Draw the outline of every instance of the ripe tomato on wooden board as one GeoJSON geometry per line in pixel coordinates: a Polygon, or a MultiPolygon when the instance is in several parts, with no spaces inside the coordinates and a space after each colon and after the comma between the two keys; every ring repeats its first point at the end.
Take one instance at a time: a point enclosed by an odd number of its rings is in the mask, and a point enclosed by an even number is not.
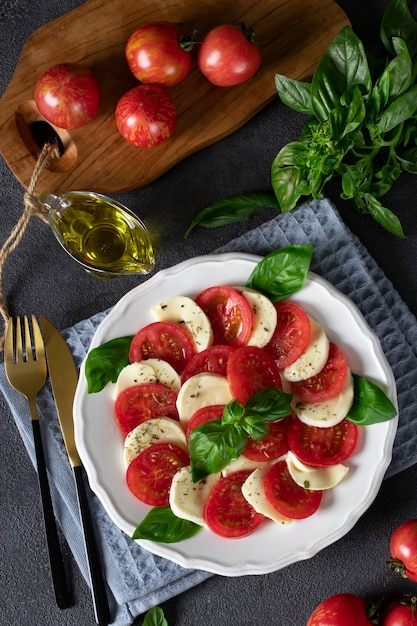
{"type": "Polygon", "coordinates": [[[117,104],[115,114],[116,122],[119,132],[128,142],[138,147],[147,148],[157,146],[170,137],[174,131],[176,123],[176,111],[174,103],[171,97],[164,88],[157,85],[145,84],[131,89],[120,98],[117,104]]]}
{"type": "Polygon", "coordinates": [[[364,600],[355,594],[347,593],[342,593],[328,597],[318,605],[308,619],[306,626],[370,626],[371,624],[367,616],[367,606],[364,600]]]}
{"type": "Polygon", "coordinates": [[[390,567],[397,573],[417,583],[417,519],[412,519],[400,525],[393,533],[390,540],[390,553],[392,558],[389,562],[390,567]]]}
{"type": "Polygon", "coordinates": [[[214,85],[227,87],[237,85],[244,82],[253,76],[259,68],[261,61],[261,55],[259,47],[254,41],[254,33],[252,29],[248,29],[243,25],[224,24],[214,28],[207,34],[198,50],[197,57],[198,67],[205,77],[214,85]]]}
{"type": "Polygon", "coordinates": [[[167,87],[177,85],[189,74],[191,67],[191,56],[190,52],[193,46],[192,39],[186,36],[183,31],[177,24],[165,22],[155,22],[146,24],[137,29],[130,37],[126,45],[125,53],[128,66],[135,77],[143,83],[151,83],[167,87]]]}
{"type": "Polygon", "coordinates": [[[49,122],[57,127],[69,130],[79,128],[91,121],[97,113],[100,102],[100,90],[98,82],[93,74],[87,67],[77,64],[63,63],[51,67],[40,76],[36,83],[34,96],[37,107],[42,116],[49,122]]]}

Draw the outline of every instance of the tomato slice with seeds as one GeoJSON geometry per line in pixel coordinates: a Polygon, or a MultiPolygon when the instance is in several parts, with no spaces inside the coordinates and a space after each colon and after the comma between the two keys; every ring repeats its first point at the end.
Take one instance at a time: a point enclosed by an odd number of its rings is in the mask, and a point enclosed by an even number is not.
{"type": "Polygon", "coordinates": [[[242,485],[251,472],[243,470],[232,473],[219,479],[210,492],[204,508],[204,518],[209,528],[218,535],[229,538],[239,538],[244,537],[250,534],[260,525],[264,518],[262,514],[256,512],[254,508],[250,505],[244,497],[241,489],[242,485]]]}
{"type": "Polygon", "coordinates": [[[252,329],[253,321],[253,315],[251,307],[248,300],[237,290],[228,286],[214,286],[206,289],[198,295],[195,301],[201,307],[208,317],[212,325],[214,340],[214,344],[218,344],[229,345],[233,347],[238,347],[246,344],[249,338],[252,329]]]}
{"type": "Polygon", "coordinates": [[[278,421],[267,424],[268,430],[268,434],[260,440],[256,441],[250,438],[249,439],[242,453],[248,459],[258,462],[265,462],[274,460],[279,458],[289,450],[288,438],[288,430],[292,418],[288,417],[278,421]]]}
{"type": "Polygon", "coordinates": [[[273,335],[265,349],[274,359],[279,369],[282,369],[292,364],[305,350],[308,344],[311,333],[311,328],[309,319],[307,313],[297,304],[287,301],[281,301],[274,303],[277,314],[277,324],[273,335]]]}
{"type": "Polygon", "coordinates": [[[125,436],[138,425],[148,419],[158,417],[164,416],[179,420],[179,417],[176,405],[177,394],[169,388],[162,384],[158,383],[144,383],[129,387],[122,391],[116,399],[114,407],[114,414],[115,420],[121,432],[125,436]]]}
{"type": "Polygon", "coordinates": [[[195,428],[207,422],[216,420],[221,419],[224,411],[225,405],[209,405],[199,409],[192,415],[190,419],[187,423],[186,430],[186,439],[188,443],[191,431],[195,428]]]}
{"type": "Polygon", "coordinates": [[[282,388],[281,378],[277,367],[272,357],[261,348],[253,346],[245,346],[235,350],[229,357],[227,369],[227,377],[232,395],[237,401],[243,405],[256,393],[271,387],[282,388]]]}
{"type": "Polygon", "coordinates": [[[173,477],[180,468],[189,465],[189,458],[187,452],[175,444],[163,442],[153,444],[146,448],[136,457],[132,460],[127,469],[126,476],[127,485],[133,494],[144,503],[153,506],[167,506],[169,503],[169,493],[173,477]]]}
{"type": "Polygon", "coordinates": [[[341,463],[347,459],[354,451],[357,445],[359,429],[357,425],[345,419],[338,424],[334,426],[324,428],[306,425],[296,418],[292,418],[288,433],[288,441],[290,448],[300,461],[308,465],[315,467],[324,467],[341,463]]]}
{"type": "Polygon", "coordinates": [[[226,376],[226,371],[228,359],[230,355],[235,349],[230,346],[218,344],[220,345],[214,345],[194,355],[185,368],[181,376],[181,385],[190,377],[200,373],[206,372],[218,374],[226,376]]]}
{"type": "Polygon", "coordinates": [[[195,348],[192,338],[187,332],[176,323],[164,321],[151,323],[138,331],[133,338],[130,348],[129,355],[130,362],[141,361],[150,358],[159,358],[166,361],[180,374],[184,369],[187,364],[195,354],[195,348]]]}
{"type": "Polygon", "coordinates": [[[341,390],[348,374],[348,365],[344,354],[340,347],[330,341],[328,359],[325,365],[319,373],[312,377],[302,381],[291,383],[291,391],[298,396],[303,401],[313,403],[323,402],[336,396],[341,390]]]}
{"type": "Polygon", "coordinates": [[[272,465],[266,473],[264,479],[264,488],[265,496],[274,508],[282,515],[291,519],[304,519],[314,514],[319,507],[322,499],[323,492],[319,490],[315,491],[305,489],[296,484],[289,472],[285,461],[278,461],[272,465]]]}

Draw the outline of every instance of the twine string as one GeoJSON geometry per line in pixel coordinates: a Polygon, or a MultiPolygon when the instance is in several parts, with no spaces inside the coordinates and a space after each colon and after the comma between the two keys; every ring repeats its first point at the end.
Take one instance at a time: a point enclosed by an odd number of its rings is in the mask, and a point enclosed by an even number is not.
{"type": "MultiPolygon", "coordinates": [[[[5,329],[10,316],[3,292],[3,277],[6,261],[13,251],[17,248],[23,237],[30,219],[32,216],[36,216],[46,223],[48,222],[48,209],[38,202],[33,195],[38,181],[42,171],[46,168],[52,159],[59,157],[59,151],[56,144],[47,143],[44,146],[38,158],[28,187],[23,197],[24,208],[22,214],[10,233],[0,250],[0,313],[3,319],[5,329]]],[[[4,346],[4,332],[0,340],[0,351],[4,346]]]]}

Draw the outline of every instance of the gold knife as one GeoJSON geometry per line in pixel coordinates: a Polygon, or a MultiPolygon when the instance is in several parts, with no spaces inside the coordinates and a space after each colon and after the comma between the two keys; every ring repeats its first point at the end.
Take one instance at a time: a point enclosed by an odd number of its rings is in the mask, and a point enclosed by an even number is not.
{"type": "Polygon", "coordinates": [[[75,442],[73,415],[73,404],[75,392],[78,382],[78,374],[72,354],[65,340],[60,333],[44,316],[40,316],[47,358],[48,369],[59,420],[65,445],[74,476],[83,531],[84,542],[89,570],[92,597],[96,621],[101,626],[106,626],[109,622],[109,609],[106,591],[95,539],[94,532],[83,481],[82,466],[75,442]]]}

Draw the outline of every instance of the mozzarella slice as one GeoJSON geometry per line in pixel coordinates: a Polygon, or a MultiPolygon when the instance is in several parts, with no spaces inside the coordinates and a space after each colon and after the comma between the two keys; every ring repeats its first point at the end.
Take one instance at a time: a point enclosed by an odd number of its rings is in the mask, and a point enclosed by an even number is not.
{"type": "Polygon", "coordinates": [[[179,422],[167,417],[161,417],[159,418],[152,418],[143,422],[137,426],[126,436],[124,444],[124,458],[127,465],[146,448],[152,444],[162,442],[173,443],[187,451],[187,447],[185,434],[179,422]]]}
{"type": "Polygon", "coordinates": [[[210,321],[208,317],[201,308],[191,298],[184,296],[174,296],[152,308],[152,312],[158,321],[170,321],[185,326],[192,336],[194,341],[197,352],[201,352],[211,346],[213,342],[213,333],[210,321]]]}
{"type": "Polygon", "coordinates": [[[183,426],[187,424],[194,412],[203,407],[213,405],[227,405],[232,399],[232,397],[227,379],[221,375],[210,373],[201,373],[190,377],[182,386],[178,394],[176,404],[180,419],[183,426]]]}
{"type": "Polygon", "coordinates": [[[114,393],[116,398],[124,389],[134,385],[146,383],[160,383],[167,386],[177,393],[181,385],[179,375],[169,363],[161,359],[155,358],[151,358],[139,362],[135,362],[128,365],[123,368],[120,373],[117,380],[114,393]]]}
{"type": "Polygon", "coordinates": [[[354,384],[349,370],[342,390],[334,397],[326,401],[319,403],[312,403],[304,402],[294,394],[291,402],[291,406],[295,415],[305,424],[318,427],[330,427],[336,425],[344,419],[350,410],[354,396],[354,384]]]}
{"type": "Polygon", "coordinates": [[[282,374],[283,378],[292,382],[303,380],[307,379],[315,375],[323,368],[327,361],[329,350],[329,340],[324,330],[313,318],[309,317],[311,328],[311,334],[309,342],[305,351],[295,362],[283,369],[282,374]]]}
{"type": "Polygon", "coordinates": [[[230,462],[222,471],[222,475],[225,476],[240,470],[253,470],[259,467],[262,462],[252,460],[242,455],[236,459],[230,462]]]}
{"type": "Polygon", "coordinates": [[[262,514],[279,524],[285,525],[291,522],[289,519],[279,514],[265,496],[263,485],[264,478],[266,473],[271,466],[271,463],[265,463],[252,472],[245,481],[242,486],[242,492],[246,500],[257,512],[262,514]]]}
{"type": "Polygon", "coordinates": [[[275,329],[277,321],[277,312],[272,302],[263,294],[256,291],[245,288],[244,290],[240,290],[243,296],[249,301],[253,315],[253,320],[251,334],[246,345],[256,346],[262,348],[270,341],[275,329]]]}
{"type": "Polygon", "coordinates": [[[342,464],[338,464],[322,468],[314,468],[303,463],[290,451],[287,453],[286,460],[288,470],[294,481],[300,486],[306,489],[313,490],[326,490],[334,487],[341,482],[349,471],[348,467],[342,464]]]}
{"type": "Polygon", "coordinates": [[[208,496],[212,488],[219,478],[220,474],[212,474],[195,483],[192,480],[190,465],[179,469],[174,476],[170,489],[170,506],[174,514],[179,518],[191,521],[201,526],[207,527],[204,518],[204,507],[208,496]]]}

